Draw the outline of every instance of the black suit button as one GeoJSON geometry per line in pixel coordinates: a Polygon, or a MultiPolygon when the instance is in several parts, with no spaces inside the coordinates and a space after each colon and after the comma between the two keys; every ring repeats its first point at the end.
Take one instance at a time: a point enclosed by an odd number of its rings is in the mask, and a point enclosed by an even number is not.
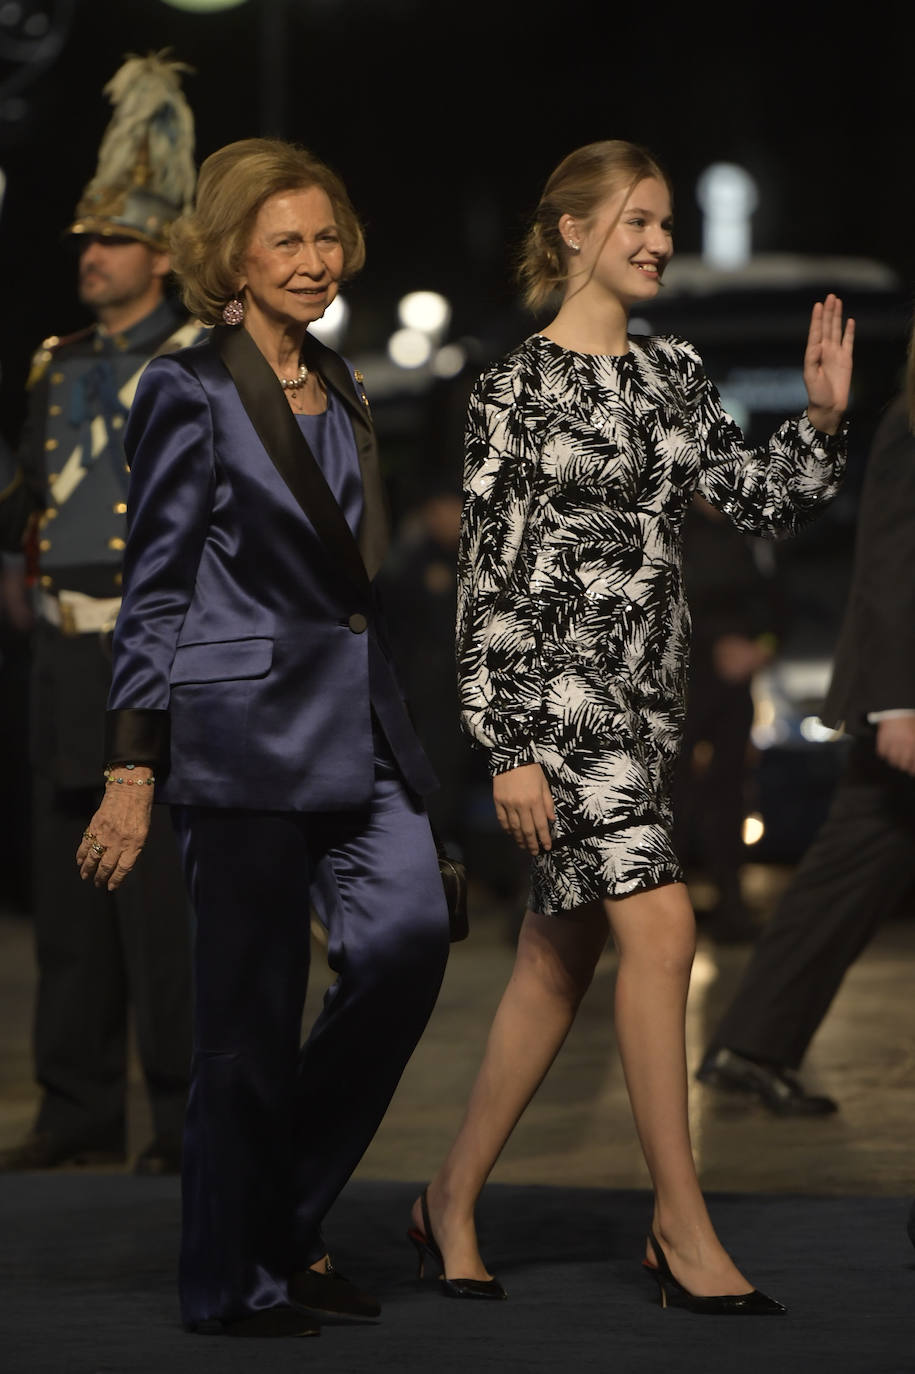
{"type": "Polygon", "coordinates": [[[348,625],[351,631],[355,634],[360,634],[365,632],[368,627],[368,620],[364,614],[357,612],[350,615],[348,621],[348,625]]]}

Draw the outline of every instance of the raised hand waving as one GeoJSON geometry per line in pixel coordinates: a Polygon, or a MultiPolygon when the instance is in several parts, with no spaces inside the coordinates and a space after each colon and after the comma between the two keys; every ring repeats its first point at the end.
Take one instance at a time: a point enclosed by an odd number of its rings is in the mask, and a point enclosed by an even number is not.
{"type": "Polygon", "coordinates": [[[851,378],[855,321],[849,317],[843,328],[842,301],[832,293],[822,302],[817,302],[813,307],[804,359],[803,376],[808,395],[808,415],[814,427],[829,434],[837,431],[848,403],[851,378]]]}

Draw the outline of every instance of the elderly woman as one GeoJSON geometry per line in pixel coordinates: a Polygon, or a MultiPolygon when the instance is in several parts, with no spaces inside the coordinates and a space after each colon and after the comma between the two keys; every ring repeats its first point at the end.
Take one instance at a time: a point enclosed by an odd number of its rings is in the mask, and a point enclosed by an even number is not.
{"type": "Polygon", "coordinates": [[[376,445],[361,375],[307,332],[365,260],[361,230],[341,181],[309,153],[280,141],[251,139],[221,148],[202,164],[196,210],[174,229],[173,258],[189,309],[215,328],[206,342],[153,361],[142,378],[126,429],[131,476],[123,607],[115,633],[106,794],[76,854],[83,878],[116,889],[143,847],[153,798],[170,803],[197,918],[195,1051],[183,1164],[182,1317],[189,1330],[247,1335],[311,1335],[321,1317],[367,1319],[378,1315],[378,1304],[332,1269],[321,1223],[369,1144],[433,1007],[447,956],[448,921],[433,839],[421,799],[435,784],[392,674],[372,582],[385,551],[387,527],[376,445]],[[303,1048],[299,1039],[308,970],[310,903],[328,928],[328,961],[338,977],[303,1048]]]}

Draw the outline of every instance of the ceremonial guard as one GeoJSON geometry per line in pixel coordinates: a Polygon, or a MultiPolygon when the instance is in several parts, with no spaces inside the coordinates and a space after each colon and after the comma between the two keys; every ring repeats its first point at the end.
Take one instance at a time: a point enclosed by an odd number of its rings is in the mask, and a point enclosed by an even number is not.
{"type": "Polygon", "coordinates": [[[100,148],[98,170],[82,196],[71,231],[79,250],[79,297],[97,323],[67,338],[48,338],[35,356],[18,467],[0,493],[0,536],[4,549],[26,548],[36,601],[31,698],[33,809],[34,915],[39,976],[34,1048],[41,1101],[34,1129],[24,1142],[0,1154],[1,1170],[46,1168],[65,1163],[116,1163],[126,1159],[127,1009],[133,1007],[136,1040],[151,1105],[153,1138],[135,1161],[137,1173],[168,1173],[178,1169],[190,1055],[190,930],[183,880],[167,814],[156,814],[136,884],[114,895],[80,882],[72,851],[104,785],[100,772],[110,668],[110,637],[119,609],[128,480],[122,430],[140,376],[150,359],[197,341],[201,329],[169,295],[168,228],[194,195],[193,118],[180,89],[180,65],[152,56],[128,59],[105,89],[116,109],[100,148]]]}

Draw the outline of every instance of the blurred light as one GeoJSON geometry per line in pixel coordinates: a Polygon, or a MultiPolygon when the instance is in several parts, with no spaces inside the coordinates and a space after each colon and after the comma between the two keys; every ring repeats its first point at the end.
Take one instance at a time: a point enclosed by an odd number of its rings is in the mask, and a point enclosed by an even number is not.
{"type": "Polygon", "coordinates": [[[403,328],[396,331],[388,340],[387,351],[392,361],[401,368],[410,369],[421,367],[429,361],[432,353],[432,344],[425,333],[414,328],[403,328]]]}
{"type": "Polygon", "coordinates": [[[742,830],[743,843],[749,846],[758,843],[765,833],[765,826],[762,816],[758,813],[752,813],[744,818],[742,830]]]}
{"type": "Polygon", "coordinates": [[[439,293],[431,291],[415,291],[404,296],[398,304],[398,319],[405,328],[422,332],[431,336],[442,337],[447,329],[451,316],[451,307],[446,298],[439,293]]]}
{"type": "Polygon", "coordinates": [[[433,360],[432,369],[435,375],[444,379],[448,379],[458,376],[467,362],[467,352],[461,344],[453,343],[444,346],[437,351],[433,360]]]}
{"type": "Polygon", "coordinates": [[[343,296],[338,294],[325,311],[322,317],[310,325],[308,331],[329,347],[335,349],[339,348],[343,340],[350,317],[350,310],[347,302],[343,296]]]}
{"type": "Polygon", "coordinates": [[[725,411],[742,430],[746,431],[752,418],[750,410],[738,396],[720,387],[719,394],[722,406],[725,411]]]}
{"type": "Polygon", "coordinates": [[[755,180],[744,168],[732,163],[716,163],[707,168],[698,179],[696,188],[698,201],[704,213],[702,257],[715,268],[732,269],[745,265],[751,257],[750,218],[758,203],[758,194],[755,180]]]}
{"type": "Polygon", "coordinates": [[[800,734],[807,740],[811,742],[825,742],[835,739],[835,731],[822,723],[818,717],[812,715],[802,718],[800,725],[800,734]]]}
{"type": "Polygon", "coordinates": [[[246,2],[243,0],[164,0],[164,2],[174,8],[189,12],[215,12],[236,7],[246,2]]]}
{"type": "Polygon", "coordinates": [[[717,963],[704,948],[698,948],[694,956],[690,979],[690,991],[705,989],[717,980],[719,971],[717,963]]]}

